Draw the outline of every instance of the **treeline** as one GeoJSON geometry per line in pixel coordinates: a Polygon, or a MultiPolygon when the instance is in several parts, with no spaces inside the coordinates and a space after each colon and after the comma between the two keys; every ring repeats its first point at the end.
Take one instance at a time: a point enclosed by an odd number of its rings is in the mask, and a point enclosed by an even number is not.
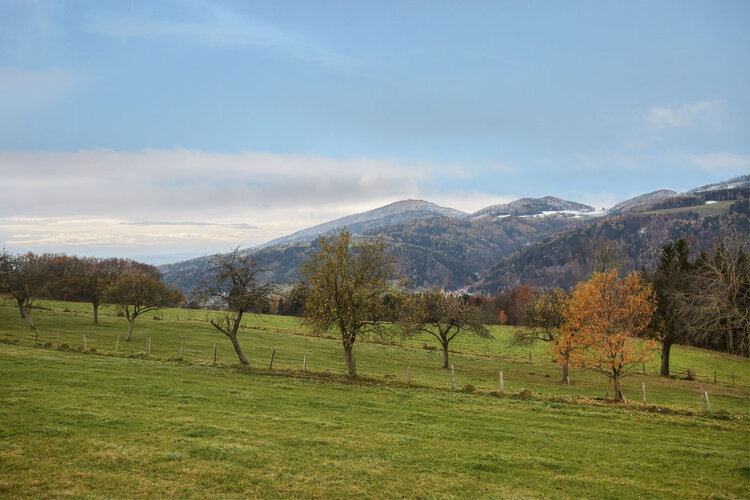
{"type": "Polygon", "coordinates": [[[183,295],[177,288],[162,283],[160,272],[153,266],[127,259],[110,258],[106,259],[90,258],[47,253],[37,254],[31,252],[15,255],[4,250],[0,255],[0,293],[9,295],[16,301],[21,317],[26,319],[30,328],[38,333],[33,321],[33,304],[40,298],[71,301],[87,302],[92,304],[94,323],[98,323],[98,310],[101,305],[107,303],[117,305],[122,316],[126,317],[129,323],[128,341],[130,340],[136,318],[144,313],[162,308],[181,305],[184,301],[183,295]]]}

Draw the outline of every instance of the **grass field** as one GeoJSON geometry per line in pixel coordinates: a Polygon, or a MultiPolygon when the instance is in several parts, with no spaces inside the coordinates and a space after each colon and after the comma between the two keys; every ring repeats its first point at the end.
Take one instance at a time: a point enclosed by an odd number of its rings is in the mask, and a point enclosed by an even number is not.
{"type": "Polygon", "coordinates": [[[723,215],[728,212],[729,209],[736,200],[730,200],[726,201],[719,201],[714,203],[685,207],[680,207],[648,211],[642,212],[646,214],[662,214],[686,212],[694,212],[704,217],[723,215]]]}
{"type": "Polygon", "coordinates": [[[746,359],[677,346],[673,350],[675,370],[694,368],[704,380],[693,382],[658,377],[656,360],[646,366],[647,373],[626,379],[624,390],[635,403],[628,407],[592,400],[603,397],[607,379],[589,372],[571,371],[576,403],[570,403],[567,386],[559,383],[559,371],[542,345],[534,346],[530,363],[527,349],[509,346],[510,328],[493,328],[494,339],[458,338],[452,358],[459,390],[468,383],[477,387],[474,394],[451,391],[450,374],[440,368],[441,352],[423,348],[434,344],[425,338],[391,344],[361,343],[354,347],[360,379],[348,380],[340,341],[308,335],[296,318],[270,316],[250,317],[240,337],[252,367],[238,367],[230,343],[206,323],[206,311],[166,310],[137,320],[133,341],[125,344],[126,320],[104,313],[95,327],[87,304],[41,303],[47,310],[34,310],[43,343],[52,342],[52,348],[36,347],[11,303],[0,309],[0,342],[0,359],[0,496],[145,496],[380,497],[386,496],[435,497],[696,497],[743,498],[750,496],[750,371],[746,359]],[[56,350],[57,335],[73,348],[83,343],[83,335],[96,354],[56,350]],[[702,416],[698,383],[707,387],[715,413],[702,416]],[[640,410],[640,381],[646,382],[651,411],[640,410]],[[504,370],[506,397],[496,397],[498,370],[504,370]],[[152,357],[141,358],[147,337],[152,338],[152,357]],[[526,401],[515,396],[520,388],[529,388],[534,396],[526,401]],[[406,363],[411,366],[413,388],[406,387],[406,363]],[[184,362],[167,360],[177,356],[184,340],[184,362]],[[308,373],[301,372],[303,355],[308,358],[308,373]],[[217,364],[212,366],[213,344],[217,343],[217,364]],[[273,371],[268,369],[272,349],[275,353],[273,371]],[[113,352],[119,334],[118,355],[113,352]]]}

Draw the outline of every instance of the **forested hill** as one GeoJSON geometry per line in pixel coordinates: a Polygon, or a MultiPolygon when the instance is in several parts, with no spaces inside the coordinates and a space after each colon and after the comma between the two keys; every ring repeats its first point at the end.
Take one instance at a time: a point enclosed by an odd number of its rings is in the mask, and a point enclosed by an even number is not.
{"type": "Polygon", "coordinates": [[[458,289],[476,283],[481,275],[493,262],[527,245],[535,242],[549,235],[582,224],[580,219],[557,216],[535,218],[513,217],[492,220],[488,218],[471,220],[440,217],[415,221],[368,232],[362,236],[383,236],[397,255],[402,272],[412,280],[412,284],[417,287],[443,286],[447,289],[458,289]]]}
{"type": "MultiPolygon", "coordinates": [[[[400,270],[409,278],[415,287],[443,286],[449,289],[464,287],[476,283],[481,273],[500,258],[549,235],[582,223],[580,219],[558,216],[536,218],[514,217],[493,220],[489,219],[470,220],[451,217],[432,217],[365,231],[358,237],[363,238],[383,236],[398,258],[400,270]]],[[[313,251],[316,245],[315,241],[268,247],[253,252],[260,266],[274,270],[267,278],[283,284],[296,282],[299,263],[313,251]]],[[[210,258],[199,258],[160,268],[166,282],[177,286],[187,293],[198,281],[206,277],[210,262],[210,258]]]]}
{"type": "Polygon", "coordinates": [[[477,293],[490,294],[517,284],[546,287],[556,286],[569,287],[586,277],[590,271],[590,259],[597,241],[608,239],[620,246],[624,257],[623,272],[644,268],[653,268],[657,262],[660,249],[665,244],[680,238],[687,238],[693,252],[712,249],[727,237],[746,242],[750,241],[748,233],[750,222],[748,215],[748,200],[734,201],[725,213],[718,215],[705,215],[707,211],[668,209],[612,216],[592,221],[581,226],[555,234],[502,259],[488,270],[480,282],[472,290],[477,293]]]}

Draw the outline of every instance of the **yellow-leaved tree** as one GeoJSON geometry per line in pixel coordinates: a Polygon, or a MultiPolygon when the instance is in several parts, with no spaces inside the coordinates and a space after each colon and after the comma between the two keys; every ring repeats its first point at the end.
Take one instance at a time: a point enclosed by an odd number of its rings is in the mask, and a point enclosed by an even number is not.
{"type": "Polygon", "coordinates": [[[574,366],[593,369],[609,377],[614,383],[615,400],[624,400],[620,380],[650,358],[656,343],[636,337],[647,326],[656,307],[654,293],[639,273],[632,273],[620,280],[615,272],[605,273],[595,273],[591,279],[578,285],[574,290],[566,312],[566,322],[561,334],[555,343],[556,359],[562,364],[568,362],[574,366]]]}

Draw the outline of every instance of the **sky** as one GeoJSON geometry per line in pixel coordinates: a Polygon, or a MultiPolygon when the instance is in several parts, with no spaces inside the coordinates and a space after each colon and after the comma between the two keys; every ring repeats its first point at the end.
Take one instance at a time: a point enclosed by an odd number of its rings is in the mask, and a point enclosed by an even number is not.
{"type": "Polygon", "coordinates": [[[469,212],[522,197],[553,195],[602,208],[636,195],[663,188],[682,191],[750,172],[750,1],[517,1],[469,2],[328,1],[272,2],[183,0],[171,1],[1,0],[0,17],[0,244],[12,252],[28,251],[129,257],[157,264],[254,245],[319,223],[403,199],[423,199],[469,212]]]}

